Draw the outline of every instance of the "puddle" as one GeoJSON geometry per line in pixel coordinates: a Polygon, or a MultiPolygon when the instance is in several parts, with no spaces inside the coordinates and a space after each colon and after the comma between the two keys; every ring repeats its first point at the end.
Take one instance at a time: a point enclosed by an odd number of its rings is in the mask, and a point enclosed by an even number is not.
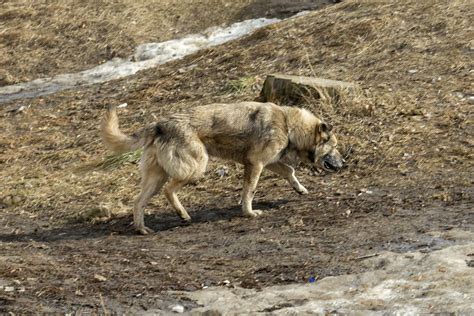
{"type": "Polygon", "coordinates": [[[417,239],[413,241],[406,242],[392,243],[388,245],[387,250],[392,252],[403,253],[413,251],[418,251],[422,253],[439,250],[449,246],[455,245],[456,241],[442,238],[442,237],[426,235],[417,235],[417,239]]]}

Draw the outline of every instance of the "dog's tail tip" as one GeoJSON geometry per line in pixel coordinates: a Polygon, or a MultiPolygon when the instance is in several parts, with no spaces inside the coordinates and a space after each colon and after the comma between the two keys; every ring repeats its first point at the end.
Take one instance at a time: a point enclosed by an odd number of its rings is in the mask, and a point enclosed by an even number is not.
{"type": "Polygon", "coordinates": [[[116,124],[118,124],[117,107],[114,105],[108,105],[104,114],[102,121],[102,123],[106,125],[109,124],[116,122],[116,124]]]}

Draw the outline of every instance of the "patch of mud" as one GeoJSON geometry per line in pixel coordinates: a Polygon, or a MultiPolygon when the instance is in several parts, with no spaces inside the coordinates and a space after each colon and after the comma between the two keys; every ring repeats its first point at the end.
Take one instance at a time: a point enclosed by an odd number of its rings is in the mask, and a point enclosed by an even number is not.
{"type": "Polygon", "coordinates": [[[416,314],[453,312],[463,314],[474,314],[474,272],[469,263],[474,253],[473,232],[461,232],[472,241],[468,244],[451,246],[431,253],[413,252],[403,254],[387,252],[360,262],[370,272],[329,277],[304,285],[273,286],[259,290],[238,288],[215,287],[195,292],[182,293],[202,306],[193,310],[193,312],[210,312],[225,314],[233,314],[237,313],[252,314],[271,312],[278,315],[291,315],[311,313],[343,313],[381,314],[388,313],[416,314]]]}

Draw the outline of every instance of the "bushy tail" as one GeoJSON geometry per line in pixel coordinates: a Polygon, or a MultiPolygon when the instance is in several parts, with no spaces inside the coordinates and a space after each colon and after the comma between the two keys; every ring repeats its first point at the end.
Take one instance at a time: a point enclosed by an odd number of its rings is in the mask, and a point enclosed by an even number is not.
{"type": "Polygon", "coordinates": [[[101,135],[104,142],[109,149],[116,153],[122,153],[136,150],[146,145],[151,141],[153,141],[153,136],[150,132],[150,128],[143,129],[141,131],[130,136],[123,133],[119,128],[118,117],[116,111],[116,107],[110,106],[103,118],[101,124],[101,135]]]}

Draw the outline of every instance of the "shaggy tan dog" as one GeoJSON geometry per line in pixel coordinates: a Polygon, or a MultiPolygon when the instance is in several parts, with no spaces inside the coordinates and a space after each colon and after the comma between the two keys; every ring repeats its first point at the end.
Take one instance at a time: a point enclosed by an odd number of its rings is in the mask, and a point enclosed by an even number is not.
{"type": "Polygon", "coordinates": [[[340,169],[343,165],[344,161],[336,148],[337,142],[336,137],[332,134],[330,125],[322,121],[306,110],[295,107],[278,106],[271,103],[243,102],[230,104],[213,104],[196,107],[182,113],[173,114],[163,117],[157,122],[130,136],[126,135],[120,131],[115,107],[110,108],[103,119],[101,129],[104,142],[113,152],[124,152],[144,148],[141,164],[142,181],[140,194],[136,199],[134,207],[134,226],[141,234],[147,234],[153,231],[145,226],[143,209],[150,198],[164,186],[164,194],[172,206],[183,220],[189,221],[190,217],[178,199],[176,192],[187,183],[199,179],[205,172],[209,155],[238,162],[244,164],[244,179],[242,197],[242,206],[243,214],[249,217],[255,217],[261,214],[260,210],[252,209],[252,200],[262,169],[266,168],[284,177],[299,194],[309,193],[299,182],[295,176],[295,170],[285,162],[296,156],[303,162],[316,165],[321,168],[332,171],[340,169]]]}

